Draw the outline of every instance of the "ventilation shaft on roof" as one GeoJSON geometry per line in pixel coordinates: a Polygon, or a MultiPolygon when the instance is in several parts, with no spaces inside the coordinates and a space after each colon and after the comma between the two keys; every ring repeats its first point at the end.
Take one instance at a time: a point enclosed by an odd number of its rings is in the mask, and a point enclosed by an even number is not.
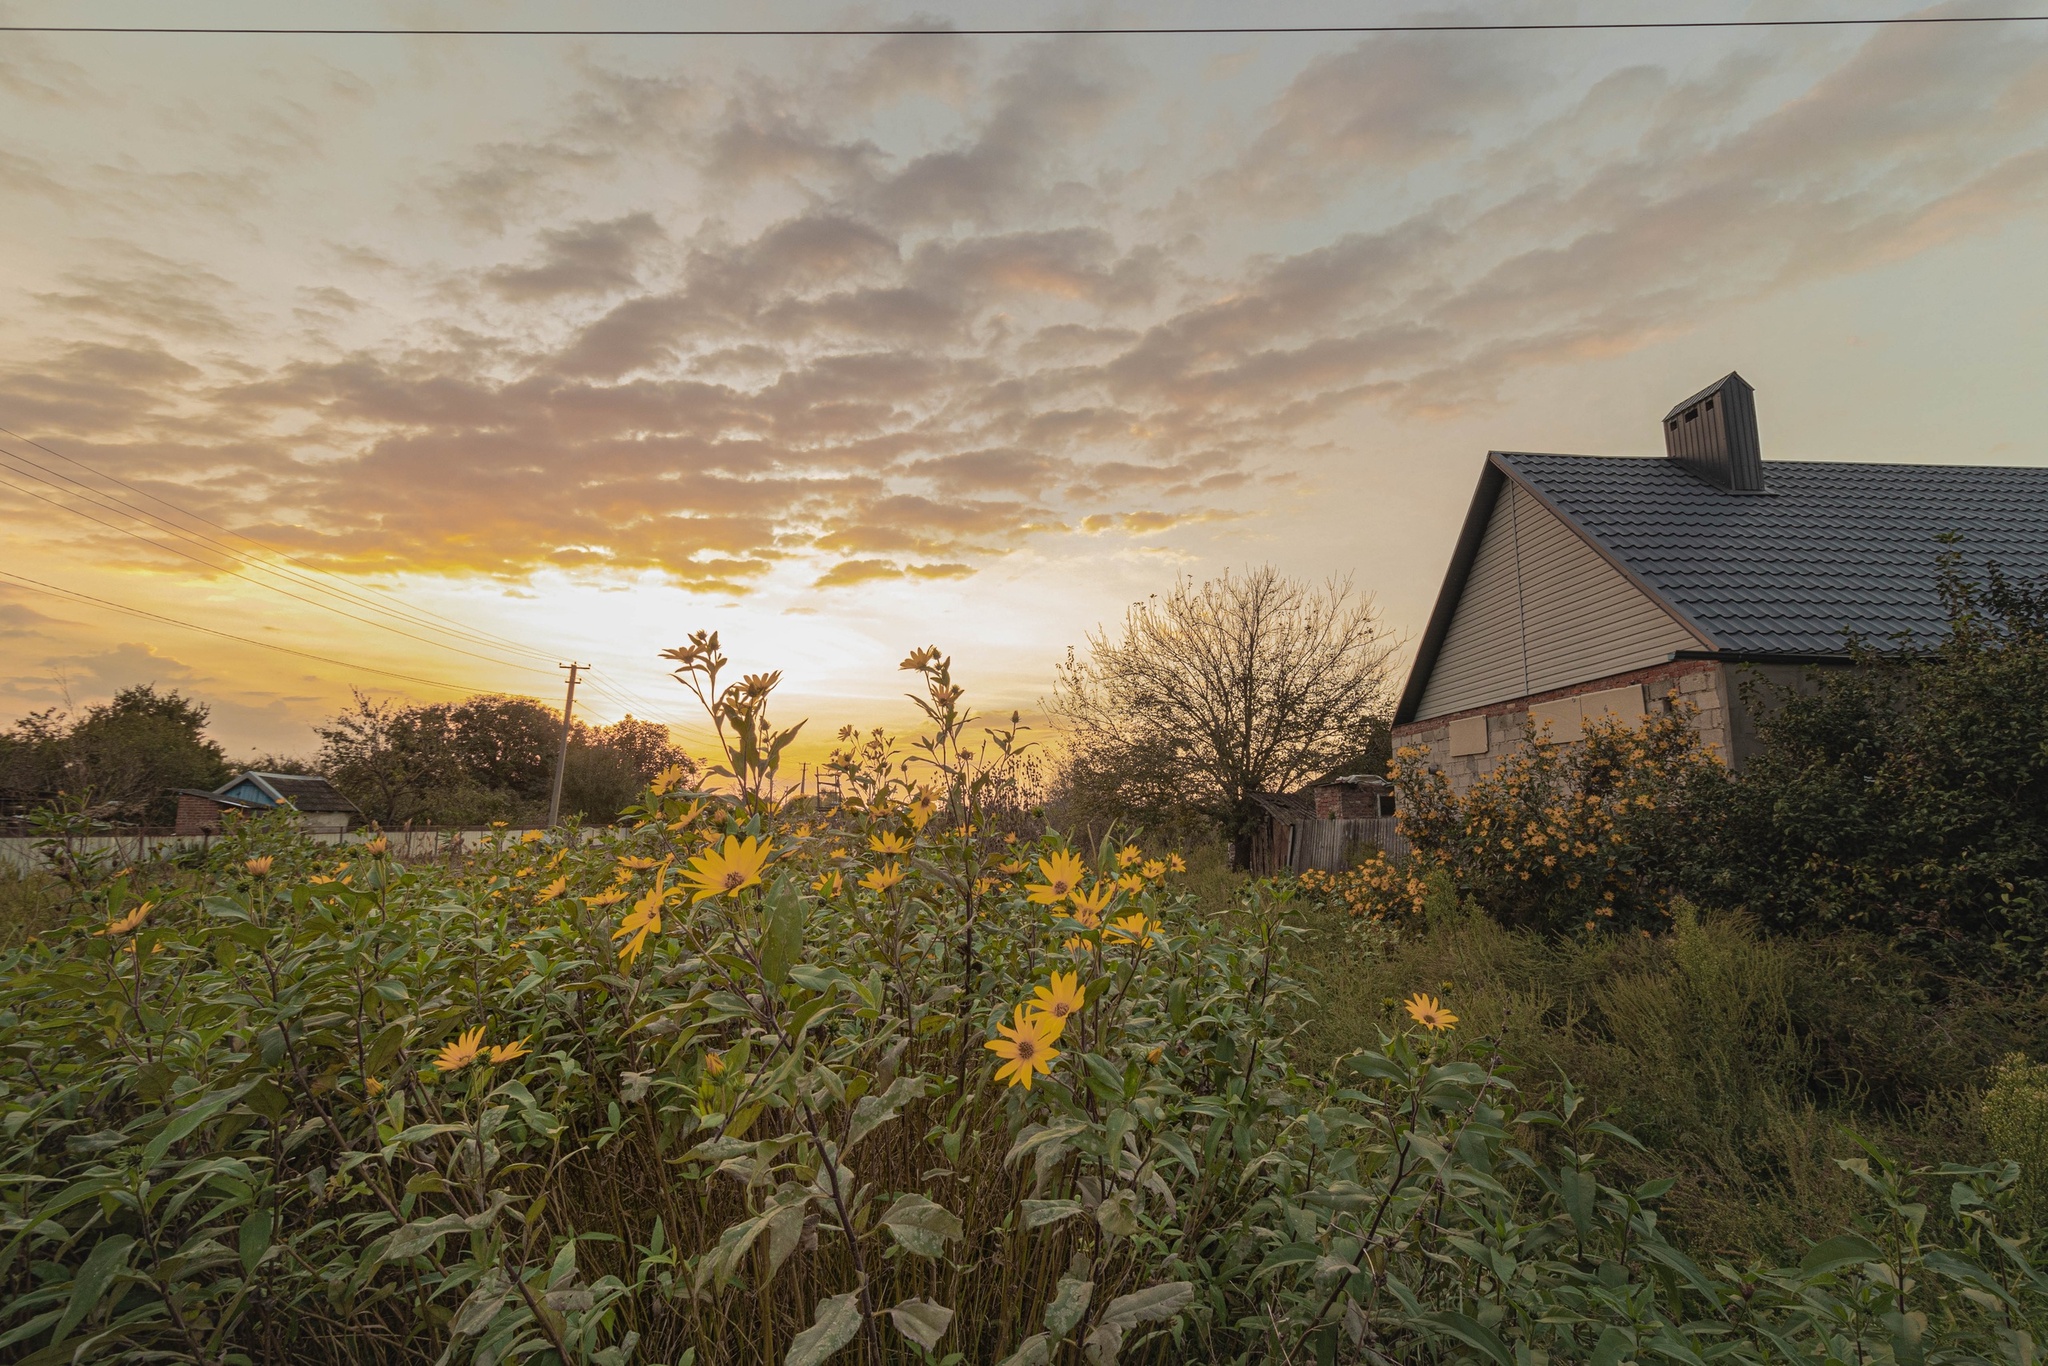
{"type": "Polygon", "coordinates": [[[1761,493],[1764,489],[1752,387],[1733,371],[1713,385],[1674,407],[1664,420],[1664,435],[1668,458],[1703,479],[1729,492],[1761,493]]]}

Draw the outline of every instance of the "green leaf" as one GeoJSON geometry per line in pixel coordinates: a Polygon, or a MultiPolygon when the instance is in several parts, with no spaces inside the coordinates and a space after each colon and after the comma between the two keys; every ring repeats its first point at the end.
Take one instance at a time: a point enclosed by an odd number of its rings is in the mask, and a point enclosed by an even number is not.
{"type": "Polygon", "coordinates": [[[1022,1213],[1022,1226],[1027,1230],[1047,1226],[1084,1212],[1084,1207],[1078,1202],[1070,1200],[1043,1200],[1025,1199],[1021,1201],[1022,1213]]]}
{"type": "Polygon", "coordinates": [[[1055,1339],[1063,1338],[1081,1321],[1092,1298],[1094,1282],[1067,1276],[1059,1281],[1056,1296],[1045,1310],[1044,1321],[1048,1333],[1055,1339]]]}
{"type": "Polygon", "coordinates": [[[512,1291],[511,1281],[498,1267],[491,1267],[479,1280],[475,1288],[459,1308],[448,1328],[451,1335],[459,1337],[482,1332],[489,1324],[512,1291]]]}
{"type": "Polygon", "coordinates": [[[219,1093],[207,1098],[179,1113],[145,1148],[142,1165],[146,1169],[161,1160],[172,1145],[186,1138],[202,1125],[225,1109],[237,1096],[240,1090],[219,1093]]]}
{"type": "Polygon", "coordinates": [[[1425,1323],[1479,1351],[1497,1366],[1516,1366],[1516,1359],[1494,1332],[1463,1314],[1452,1312],[1441,1312],[1424,1317],[1425,1323]]]}
{"type": "Polygon", "coordinates": [[[365,1063],[366,1073],[373,1075],[381,1072],[394,1061],[404,1042],[408,1027],[402,1022],[393,1022],[380,1031],[367,1052],[365,1063]]]}
{"type": "Polygon", "coordinates": [[[922,1077],[899,1077],[883,1094],[863,1096],[856,1102],[843,1151],[850,1152],[858,1142],[883,1124],[895,1118],[905,1105],[923,1096],[925,1083],[922,1077]]]}
{"type": "Polygon", "coordinates": [[[1171,1318],[1194,1299],[1193,1284],[1183,1281],[1162,1283],[1112,1300],[1104,1309],[1096,1327],[1089,1335],[1085,1345],[1090,1356],[1098,1366],[1115,1366],[1124,1338],[1131,1328],[1145,1322],[1171,1318]]]}
{"type": "Polygon", "coordinates": [[[761,977],[771,990],[779,989],[788,978],[790,968],[801,956],[805,924],[806,908],[792,877],[778,878],[767,895],[758,953],[761,977]]]}
{"type": "Polygon", "coordinates": [[[1843,1234],[1829,1239],[1810,1249],[1800,1262],[1799,1269],[1802,1275],[1815,1278],[1854,1264],[1884,1259],[1881,1250],[1866,1239],[1853,1234],[1843,1234]]]}
{"type": "Polygon", "coordinates": [[[859,1330],[861,1319],[854,1292],[850,1292],[823,1300],[817,1307],[814,1323],[795,1337],[784,1360],[784,1366],[817,1366],[845,1346],[859,1330]]]}
{"type": "Polygon", "coordinates": [[[945,1242],[962,1237],[963,1227],[957,1216],[920,1194],[908,1193],[898,1197],[881,1217],[880,1222],[907,1251],[922,1257],[937,1258],[943,1255],[945,1242]]]}
{"type": "Polygon", "coordinates": [[[245,1274],[252,1275],[271,1243],[273,1228],[273,1214],[268,1208],[259,1208],[251,1212],[243,1221],[239,1229],[238,1250],[245,1274]]]}
{"type": "Polygon", "coordinates": [[[1002,1361],[998,1366],[1047,1366],[1050,1352],[1050,1340],[1046,1334],[1035,1334],[1025,1339],[1016,1351],[1002,1361]]]}
{"type": "Polygon", "coordinates": [[[930,1300],[913,1298],[902,1302],[887,1311],[895,1326],[904,1336],[928,1351],[934,1350],[948,1329],[954,1316],[953,1310],[930,1300]]]}
{"type": "Polygon", "coordinates": [[[1589,1361],[1589,1366],[1620,1366],[1623,1361],[1629,1358],[1632,1345],[1629,1335],[1617,1327],[1609,1326],[1602,1330],[1592,1356],[1589,1361]]]}
{"type": "Polygon", "coordinates": [[[1591,1237],[1598,1196],[1598,1182],[1591,1172],[1572,1167],[1563,1167],[1556,1173],[1563,1205],[1571,1220],[1579,1239],[1591,1237]]]}
{"type": "Polygon", "coordinates": [[[126,1267],[128,1255],[134,1244],[134,1239],[124,1234],[104,1239],[96,1244],[74,1279],[72,1292],[63,1316],[52,1333],[51,1343],[60,1343],[98,1304],[115,1276],[126,1267]]]}

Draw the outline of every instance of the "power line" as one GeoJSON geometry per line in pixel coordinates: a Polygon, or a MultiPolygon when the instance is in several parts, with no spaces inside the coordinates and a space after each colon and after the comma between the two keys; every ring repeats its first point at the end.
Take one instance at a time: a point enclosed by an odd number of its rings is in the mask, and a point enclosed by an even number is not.
{"type": "MultiPolygon", "coordinates": [[[[1,426],[1,433],[160,505],[192,521],[202,523],[308,571],[304,576],[252,558],[200,533],[192,533],[255,566],[282,577],[294,578],[311,588],[338,596],[371,610],[384,612],[411,624],[438,631],[454,630],[477,644],[514,651],[534,659],[552,659],[555,655],[468,625],[423,607],[416,607],[389,591],[368,583],[363,587],[399,605],[404,611],[379,606],[354,591],[354,587],[337,576],[258,539],[224,525],[67,454],[1,426]],[[314,583],[307,575],[316,575],[343,585],[337,590],[314,583]]],[[[138,517],[148,516],[176,534],[184,534],[165,520],[59,473],[60,478],[105,498],[120,502],[138,517]]],[[[25,457],[7,452],[14,460],[34,464],[25,457]]]]}
{"type": "Polygon", "coordinates": [[[1233,36],[1628,31],[1807,28],[1991,24],[2048,22],[2048,14],[2011,15],[1932,15],[1765,19],[1521,22],[1288,25],[912,28],[845,27],[835,28],[599,29],[170,26],[0,25],[0,32],[95,35],[493,37],[872,38],[1233,36]]]}
{"type": "MultiPolygon", "coordinates": [[[[0,479],[0,485],[162,550],[171,552],[217,573],[227,574],[295,601],[422,643],[487,662],[535,673],[543,671],[516,662],[483,654],[396,627],[299,594],[226,566],[214,564],[176,546],[157,541],[130,528],[124,527],[5,479],[0,479]]],[[[0,454],[19,460],[17,456],[0,446],[0,454]]],[[[41,480],[49,487],[63,489],[47,480],[41,480]]]]}
{"type": "Polygon", "coordinates": [[[0,569],[0,577],[60,599],[84,602],[131,615],[261,648],[362,672],[371,673],[459,693],[476,693],[477,689],[360,664],[230,633],[53,585],[0,569]]]}

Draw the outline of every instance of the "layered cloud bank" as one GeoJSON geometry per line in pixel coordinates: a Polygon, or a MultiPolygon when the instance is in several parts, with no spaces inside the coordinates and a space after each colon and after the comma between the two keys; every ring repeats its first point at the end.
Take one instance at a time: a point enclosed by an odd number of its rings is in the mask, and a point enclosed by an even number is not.
{"type": "MultiPolygon", "coordinates": [[[[12,203],[0,423],[323,566],[351,574],[654,582],[724,600],[781,585],[857,602],[880,585],[958,584],[1023,555],[1048,576],[1110,544],[1171,545],[1187,567],[1272,554],[1273,516],[1363,464],[1387,481],[1437,478],[1362,435],[1481,411],[1520,380],[1650,348],[1725,313],[2038,217],[2048,179],[2048,49],[2034,30],[1919,29],[1674,38],[1438,35],[1337,40],[1104,39],[412,45],[261,41],[119,50],[80,39],[13,43],[0,63],[12,203]]],[[[49,561],[150,553],[0,489],[0,514],[49,561]]],[[[1339,547],[1310,567],[1382,572],[1339,547]]],[[[1050,583],[1095,608],[1092,583],[1050,583]]]]}

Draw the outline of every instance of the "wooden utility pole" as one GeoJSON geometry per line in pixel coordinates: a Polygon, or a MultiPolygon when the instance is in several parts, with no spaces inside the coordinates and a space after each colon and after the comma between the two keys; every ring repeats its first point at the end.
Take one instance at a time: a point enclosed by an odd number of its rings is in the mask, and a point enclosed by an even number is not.
{"type": "Polygon", "coordinates": [[[547,824],[551,828],[558,823],[569,744],[572,730],[572,718],[574,698],[579,672],[593,666],[571,662],[557,666],[568,671],[567,695],[565,701],[560,745],[553,778],[547,824]]]}

